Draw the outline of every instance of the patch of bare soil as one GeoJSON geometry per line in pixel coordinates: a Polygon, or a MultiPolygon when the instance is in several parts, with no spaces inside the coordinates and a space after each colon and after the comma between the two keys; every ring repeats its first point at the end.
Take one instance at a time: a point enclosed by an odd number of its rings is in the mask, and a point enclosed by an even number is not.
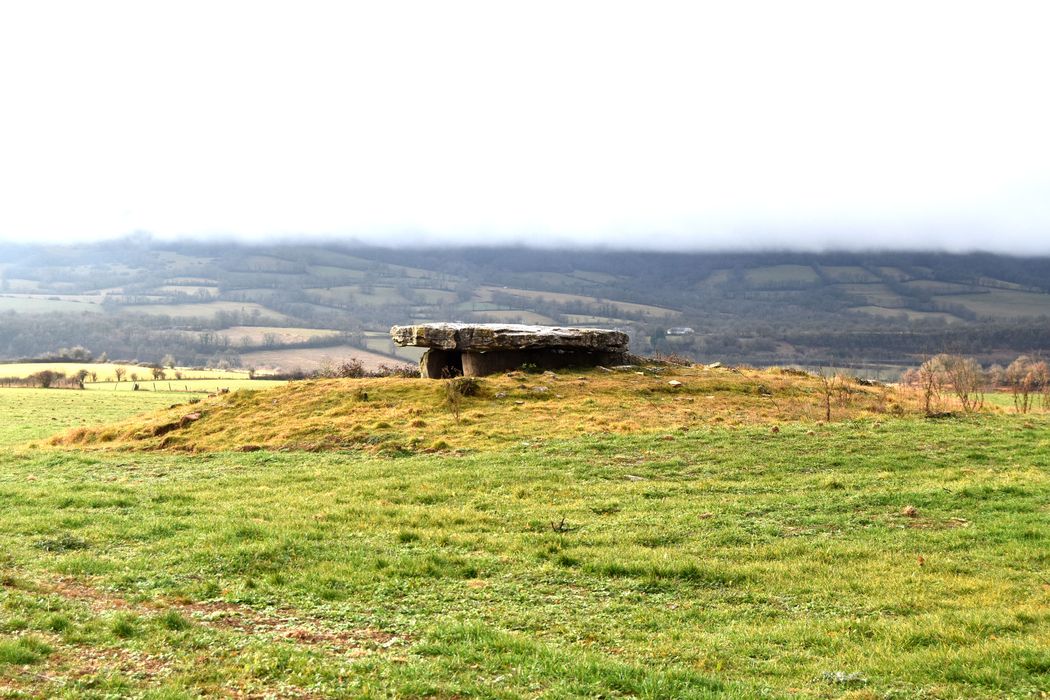
{"type": "Polygon", "coordinates": [[[93,588],[73,579],[63,578],[48,586],[42,586],[40,591],[87,603],[94,611],[127,610],[148,616],[163,610],[174,610],[205,626],[226,629],[249,635],[274,637],[313,647],[319,646],[333,652],[359,656],[373,651],[390,648],[406,640],[391,633],[371,628],[348,630],[334,630],[326,626],[323,620],[303,616],[290,609],[263,612],[245,605],[216,601],[190,603],[166,599],[141,603],[132,603],[121,597],[93,588]]]}
{"type": "MultiPolygon", "coordinates": [[[[408,638],[373,628],[347,630],[333,629],[322,620],[301,615],[290,609],[262,611],[243,605],[220,601],[190,602],[166,599],[138,602],[92,587],[72,578],[60,578],[44,584],[6,577],[0,584],[40,595],[53,595],[85,604],[97,615],[121,610],[149,618],[173,610],[202,626],[250,636],[283,641],[329,654],[352,658],[385,652],[408,642],[408,638]]],[[[48,698],[45,688],[64,685],[73,680],[106,673],[117,673],[150,686],[155,685],[175,671],[172,657],[119,648],[65,645],[57,635],[44,635],[55,650],[42,666],[28,666],[0,679],[0,696],[48,698]]],[[[310,691],[282,683],[279,688],[267,688],[265,692],[229,688],[222,691],[225,697],[252,700],[266,698],[288,698],[303,699],[320,697],[310,691]]]]}

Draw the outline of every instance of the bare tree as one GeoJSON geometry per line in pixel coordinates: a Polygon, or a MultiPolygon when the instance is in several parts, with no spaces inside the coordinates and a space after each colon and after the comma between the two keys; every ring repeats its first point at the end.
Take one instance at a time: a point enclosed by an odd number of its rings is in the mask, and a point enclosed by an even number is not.
{"type": "Polygon", "coordinates": [[[1044,408],[1047,403],[1047,397],[1050,390],[1050,368],[1045,361],[1041,361],[1027,355],[1021,355],[1008,366],[1005,373],[1006,382],[1012,393],[1015,409],[1020,413],[1027,413],[1032,409],[1036,394],[1043,392],[1044,408]]]}
{"type": "Polygon", "coordinates": [[[986,384],[985,374],[979,363],[972,358],[963,357],[958,355],[940,355],[942,370],[945,374],[947,380],[966,413],[970,413],[980,410],[983,406],[985,398],[984,388],[986,384]]]}
{"type": "Polygon", "coordinates": [[[944,376],[938,356],[924,360],[918,371],[918,379],[923,405],[923,411],[926,416],[933,415],[940,401],[944,386],[944,376]]]}
{"type": "Polygon", "coordinates": [[[830,423],[832,419],[832,414],[831,409],[833,396],[841,389],[842,378],[840,374],[831,370],[827,370],[820,368],[817,374],[820,385],[821,393],[825,416],[825,421],[830,423]]]}
{"type": "Polygon", "coordinates": [[[50,388],[53,384],[55,382],[65,377],[64,373],[51,370],[43,370],[32,375],[28,378],[38,384],[42,388],[50,388]]]}
{"type": "Polygon", "coordinates": [[[114,373],[117,383],[121,382],[126,374],[126,368],[118,366],[114,368],[114,373]]]}

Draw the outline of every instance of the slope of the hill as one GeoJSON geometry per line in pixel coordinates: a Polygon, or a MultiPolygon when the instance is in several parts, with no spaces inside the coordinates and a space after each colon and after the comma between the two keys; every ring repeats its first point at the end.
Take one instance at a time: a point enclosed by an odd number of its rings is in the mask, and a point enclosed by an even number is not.
{"type": "MultiPolygon", "coordinates": [[[[445,381],[388,378],[301,381],[271,390],[214,395],[192,406],[178,406],[129,422],[96,428],[78,429],[52,439],[51,444],[111,448],[204,450],[208,451],[268,449],[315,450],[365,450],[392,454],[425,451],[466,451],[499,448],[518,441],[531,441],[584,434],[667,433],[701,424],[728,425],[819,420],[826,417],[828,392],[820,378],[788,370],[651,366],[537,374],[516,372],[479,379],[476,396],[461,396],[445,381]]],[[[842,380],[830,389],[832,415],[838,419],[903,412],[911,399],[894,388],[842,380]]]]}

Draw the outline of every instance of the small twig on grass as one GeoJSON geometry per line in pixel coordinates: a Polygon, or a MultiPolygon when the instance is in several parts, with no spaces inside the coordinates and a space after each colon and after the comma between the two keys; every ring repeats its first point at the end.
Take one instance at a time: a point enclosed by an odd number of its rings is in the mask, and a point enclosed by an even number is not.
{"type": "Polygon", "coordinates": [[[550,525],[553,532],[564,533],[578,529],[577,527],[573,527],[567,524],[566,518],[562,517],[560,522],[551,521],[550,525]]]}

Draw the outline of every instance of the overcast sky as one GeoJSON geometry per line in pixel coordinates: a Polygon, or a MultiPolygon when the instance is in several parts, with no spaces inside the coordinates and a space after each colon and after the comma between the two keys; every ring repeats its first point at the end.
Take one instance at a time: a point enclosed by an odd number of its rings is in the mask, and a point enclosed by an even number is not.
{"type": "Polygon", "coordinates": [[[746,247],[939,247],[1050,254],[1050,2],[629,2],[229,2],[33,2],[0,5],[0,240],[66,240],[114,237],[141,230],[160,236],[349,236],[370,241],[574,243],[671,249],[746,247]]]}

